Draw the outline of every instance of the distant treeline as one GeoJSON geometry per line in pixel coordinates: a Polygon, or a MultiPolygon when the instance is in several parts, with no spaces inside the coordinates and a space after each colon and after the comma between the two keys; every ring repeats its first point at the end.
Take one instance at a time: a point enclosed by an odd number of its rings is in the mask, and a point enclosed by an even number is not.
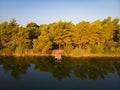
{"type": "Polygon", "coordinates": [[[120,54],[120,27],[119,18],[111,19],[111,17],[109,17],[101,21],[99,19],[92,22],[91,23],[87,21],[82,21],[76,24],[76,25],[71,22],[61,21],[55,22],[48,24],[37,25],[35,22],[31,22],[29,23],[24,27],[22,26],[17,24],[15,19],[13,19],[9,22],[5,21],[5,22],[0,23],[0,54],[3,55],[23,55],[46,54],[51,54],[51,51],[56,49],[60,49],[64,50],[64,55],[73,55],[75,56],[83,54],[120,54]]]}

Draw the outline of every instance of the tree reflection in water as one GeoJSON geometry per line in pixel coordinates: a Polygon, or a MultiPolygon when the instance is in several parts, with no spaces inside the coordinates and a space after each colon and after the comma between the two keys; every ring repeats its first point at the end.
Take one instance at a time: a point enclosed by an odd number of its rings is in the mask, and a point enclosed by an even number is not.
{"type": "Polygon", "coordinates": [[[101,79],[105,79],[105,76],[111,73],[115,73],[116,72],[120,77],[120,58],[76,58],[78,59],[74,58],[64,57],[63,58],[62,62],[55,62],[52,57],[0,57],[0,64],[4,70],[4,72],[10,71],[11,75],[17,80],[19,80],[21,75],[26,75],[27,73],[27,71],[31,66],[32,63],[34,66],[34,70],[38,70],[44,72],[49,72],[54,76],[52,77],[59,79],[57,80],[61,80],[65,78],[69,78],[72,74],[76,76],[78,78],[82,80],[87,79],[95,81],[99,78],[101,79]]]}

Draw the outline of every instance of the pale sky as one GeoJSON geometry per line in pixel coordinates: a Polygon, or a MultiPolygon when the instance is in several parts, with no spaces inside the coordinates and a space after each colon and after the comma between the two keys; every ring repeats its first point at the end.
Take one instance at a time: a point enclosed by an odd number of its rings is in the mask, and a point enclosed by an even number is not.
{"type": "Polygon", "coordinates": [[[4,21],[9,21],[14,18],[16,19],[18,24],[23,25],[25,25],[30,22],[35,22],[39,25],[44,23],[48,24],[54,22],[56,22],[60,20],[65,21],[71,21],[76,24],[77,23],[83,20],[92,22],[93,21],[98,19],[103,20],[103,19],[108,17],[109,16],[113,17],[111,18],[116,18],[116,17],[120,18],[120,0],[0,0],[0,23],[4,21]]]}

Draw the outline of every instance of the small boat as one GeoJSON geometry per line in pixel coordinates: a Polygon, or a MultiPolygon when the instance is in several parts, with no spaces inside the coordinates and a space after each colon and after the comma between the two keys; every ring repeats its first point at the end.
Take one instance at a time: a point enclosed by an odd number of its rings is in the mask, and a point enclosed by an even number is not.
{"type": "Polygon", "coordinates": [[[55,56],[55,60],[62,60],[61,54],[56,54],[55,56]]]}

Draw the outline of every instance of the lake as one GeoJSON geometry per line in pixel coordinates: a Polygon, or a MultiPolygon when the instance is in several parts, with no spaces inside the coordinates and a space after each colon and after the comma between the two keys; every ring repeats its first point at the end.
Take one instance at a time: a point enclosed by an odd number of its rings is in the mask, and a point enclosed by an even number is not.
{"type": "Polygon", "coordinates": [[[91,58],[77,58],[63,57],[62,61],[60,62],[56,62],[55,63],[54,58],[50,57],[0,57],[0,90],[120,90],[120,58],[116,57],[116,58],[91,58]]]}

